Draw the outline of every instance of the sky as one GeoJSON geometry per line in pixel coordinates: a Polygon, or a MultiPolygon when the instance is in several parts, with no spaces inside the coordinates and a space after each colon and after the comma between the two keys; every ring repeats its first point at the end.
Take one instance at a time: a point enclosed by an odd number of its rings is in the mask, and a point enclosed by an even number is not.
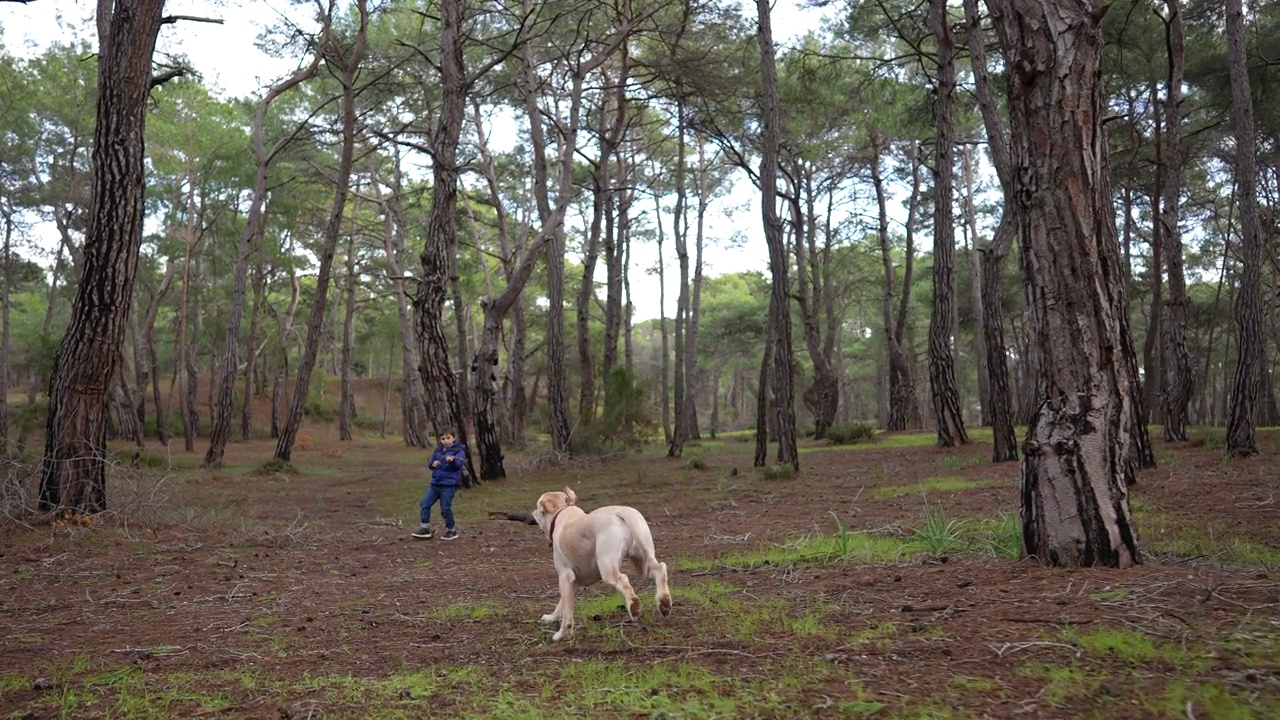
{"type": "MultiPolygon", "coordinates": [[[[257,96],[275,80],[292,72],[297,61],[273,58],[261,52],[254,44],[263,29],[290,13],[299,14],[287,0],[167,0],[166,14],[222,19],[222,24],[183,22],[163,26],[158,44],[157,53],[184,53],[211,89],[232,97],[257,96]]],[[[709,276],[752,270],[767,272],[767,251],[763,235],[758,192],[745,177],[739,177],[730,193],[710,208],[707,220],[707,245],[704,255],[704,273],[709,276]]],[[[33,0],[29,4],[0,3],[0,41],[10,53],[20,56],[34,56],[54,41],[96,40],[93,20],[97,0],[33,0]]],[[[656,246],[641,243],[632,248],[631,287],[637,322],[658,316],[660,295],[656,273],[656,246]]],[[[805,0],[775,0],[773,16],[775,39],[782,45],[819,27],[824,12],[801,7],[805,0]]],[[[668,240],[664,265],[667,279],[666,315],[675,315],[677,267],[668,240]]],[[[754,1],[742,0],[746,13],[754,17],[754,1]]]]}

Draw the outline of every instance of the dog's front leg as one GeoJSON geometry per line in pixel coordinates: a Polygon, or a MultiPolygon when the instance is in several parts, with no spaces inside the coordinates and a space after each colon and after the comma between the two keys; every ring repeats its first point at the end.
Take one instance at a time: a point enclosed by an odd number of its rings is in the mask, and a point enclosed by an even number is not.
{"type": "Polygon", "coordinates": [[[559,614],[560,628],[553,636],[553,641],[557,641],[571,636],[573,632],[574,620],[573,610],[575,589],[573,570],[563,570],[559,576],[560,600],[556,610],[559,614]]]}

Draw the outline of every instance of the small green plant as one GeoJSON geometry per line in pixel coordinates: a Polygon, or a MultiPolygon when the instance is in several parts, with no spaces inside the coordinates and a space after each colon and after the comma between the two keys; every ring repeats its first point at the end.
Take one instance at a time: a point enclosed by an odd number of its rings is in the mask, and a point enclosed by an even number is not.
{"type": "Polygon", "coordinates": [[[914,529],[912,543],[937,556],[952,554],[965,550],[967,546],[968,521],[961,519],[948,519],[944,510],[940,504],[930,508],[926,505],[925,522],[918,528],[914,529]]]}
{"type": "Polygon", "coordinates": [[[763,478],[767,480],[775,480],[788,479],[794,477],[795,473],[795,469],[792,465],[779,463],[766,466],[761,470],[763,478]]]}
{"type": "Polygon", "coordinates": [[[290,462],[282,460],[278,458],[273,458],[260,465],[257,473],[267,475],[273,474],[296,475],[300,474],[298,468],[290,462]]]}
{"type": "Polygon", "coordinates": [[[875,425],[870,423],[855,423],[848,425],[838,426],[828,429],[826,437],[832,444],[849,444],[870,439],[875,435],[876,429],[875,425]]]}
{"type": "Polygon", "coordinates": [[[997,558],[1015,560],[1021,558],[1023,553],[1020,518],[1012,513],[1001,513],[1000,517],[993,519],[984,519],[978,523],[976,537],[978,547],[997,558]]]}
{"type": "Polygon", "coordinates": [[[700,452],[690,453],[685,459],[685,468],[692,470],[703,470],[707,469],[707,464],[704,455],[700,452]]]}

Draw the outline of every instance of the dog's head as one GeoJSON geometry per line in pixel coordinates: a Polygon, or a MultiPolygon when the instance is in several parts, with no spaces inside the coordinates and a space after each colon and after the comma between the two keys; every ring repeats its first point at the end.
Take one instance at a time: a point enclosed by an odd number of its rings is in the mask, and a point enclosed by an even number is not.
{"type": "Polygon", "coordinates": [[[562,510],[576,504],[576,495],[572,489],[566,486],[563,492],[559,491],[546,492],[539,497],[532,515],[541,529],[545,532],[549,531],[551,520],[562,510]]]}

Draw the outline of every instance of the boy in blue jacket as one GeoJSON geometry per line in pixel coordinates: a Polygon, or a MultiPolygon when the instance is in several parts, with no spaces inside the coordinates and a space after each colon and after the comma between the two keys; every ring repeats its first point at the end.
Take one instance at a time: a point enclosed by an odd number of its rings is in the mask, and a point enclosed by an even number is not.
{"type": "Polygon", "coordinates": [[[441,432],[439,444],[432,455],[429,465],[431,472],[430,484],[420,503],[420,527],[411,535],[418,539],[430,539],[434,536],[430,522],[431,507],[438,501],[446,527],[442,537],[446,540],[456,539],[458,534],[452,509],[452,501],[460,482],[465,461],[465,447],[457,441],[451,431],[441,432]]]}

